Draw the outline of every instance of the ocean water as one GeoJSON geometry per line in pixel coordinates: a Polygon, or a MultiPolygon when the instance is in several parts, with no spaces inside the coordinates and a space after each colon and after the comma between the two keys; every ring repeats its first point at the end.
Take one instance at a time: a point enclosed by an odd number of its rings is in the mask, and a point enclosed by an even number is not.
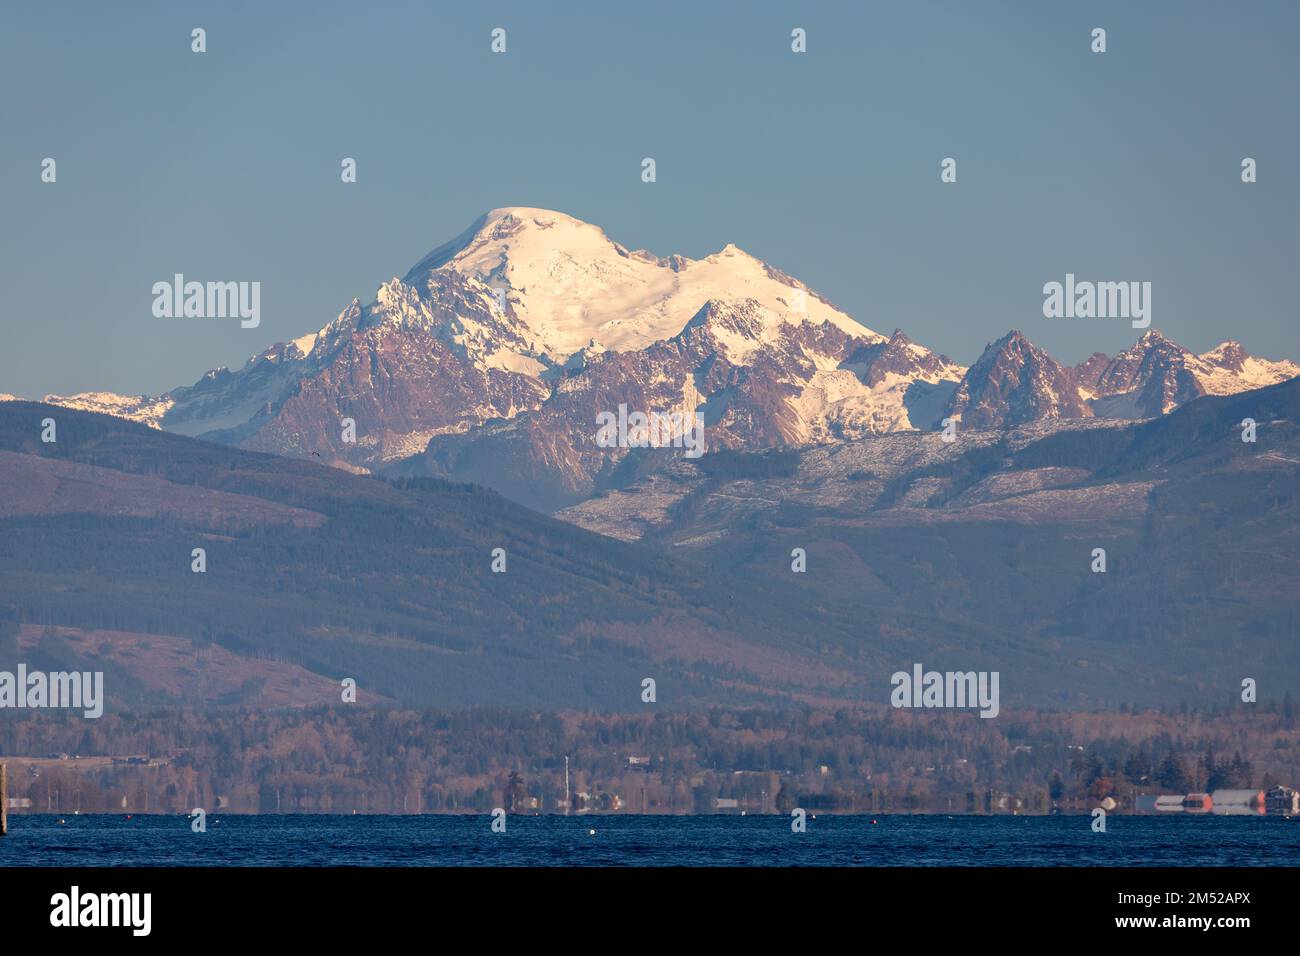
{"type": "Polygon", "coordinates": [[[340,815],[232,815],[209,813],[206,833],[192,833],[188,817],[148,815],[10,815],[10,833],[0,840],[0,867],[9,866],[566,866],[1200,866],[1300,866],[1300,821],[1277,817],[1145,816],[1110,815],[1105,833],[1093,833],[1089,816],[808,816],[806,833],[792,833],[788,816],[745,816],[588,815],[571,817],[510,815],[505,833],[492,833],[488,815],[428,816],[340,815]]]}

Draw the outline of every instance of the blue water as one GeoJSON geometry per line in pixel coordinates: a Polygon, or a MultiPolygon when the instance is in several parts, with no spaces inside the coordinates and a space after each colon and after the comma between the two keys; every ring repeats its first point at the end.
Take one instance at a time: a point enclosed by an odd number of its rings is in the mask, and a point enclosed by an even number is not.
{"type": "Polygon", "coordinates": [[[1248,866],[1300,865],[1300,821],[1279,818],[1110,816],[1105,834],[1091,832],[1091,817],[920,816],[854,816],[821,815],[807,820],[807,833],[792,834],[787,816],[509,816],[506,834],[491,833],[489,816],[208,815],[206,834],[194,834],[185,816],[10,815],[10,835],[0,840],[0,866],[317,866],[340,865],[407,866],[711,866],[819,865],[824,866],[1188,866],[1203,865],[1248,866]]]}

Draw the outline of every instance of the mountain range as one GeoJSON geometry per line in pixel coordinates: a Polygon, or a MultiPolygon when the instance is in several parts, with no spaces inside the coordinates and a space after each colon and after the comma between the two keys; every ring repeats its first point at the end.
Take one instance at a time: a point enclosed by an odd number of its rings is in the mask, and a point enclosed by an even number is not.
{"type": "Polygon", "coordinates": [[[862,325],[798,280],[730,245],[700,260],[629,250],[592,225],[558,212],[511,206],[490,211],[454,239],[429,253],[404,275],[381,285],[372,303],[351,302],[329,325],[253,356],[241,369],[215,368],[195,383],[155,397],[96,392],[44,397],[48,404],[124,417],[175,433],[290,457],[315,458],[343,469],[476,482],[542,511],[570,508],[625,480],[630,449],[599,446],[595,417],[624,405],[637,411],[702,415],[707,449],[742,452],[834,446],[878,435],[934,431],[946,417],[968,430],[1004,430],[1032,423],[1089,419],[1140,420],[1165,415],[1198,396],[1239,394],[1300,375],[1296,363],[1253,358],[1235,341],[1196,355],[1152,330],[1116,357],[1096,354],[1074,368],[1062,365],[1016,330],[989,345],[969,368],[912,341],[899,329],[886,336],[862,325]],[[355,422],[355,442],[345,438],[344,419],[355,422]]]}
{"type": "Polygon", "coordinates": [[[319,330],[158,397],[93,394],[0,402],[0,602],[0,661],[106,671],[117,704],[300,706],[337,702],[341,679],[355,677],[368,702],[457,707],[637,710],[643,678],[654,677],[665,706],[883,703],[890,673],[910,664],[1000,672],[1005,706],[1086,708],[1230,698],[1244,675],[1296,681],[1294,564],[1300,559],[1300,367],[1253,358],[1232,341],[1196,356],[1152,329],[1129,350],[1066,367],[1013,330],[966,367],[907,338],[867,329],[801,283],[731,246],[700,261],[627,250],[593,226],[544,209],[497,209],[319,330]],[[597,415],[621,408],[702,418],[707,454],[598,442],[597,415]],[[42,441],[44,418],[57,419],[57,442],[42,441]],[[206,571],[191,570],[193,548],[205,549],[206,571]]]}
{"type": "Polygon", "coordinates": [[[654,677],[661,707],[885,704],[891,674],[918,661],[939,669],[999,671],[1003,711],[1020,706],[1084,709],[1234,701],[1246,676],[1273,699],[1300,678],[1293,647],[1300,616],[1294,584],[1300,543],[1300,378],[1234,396],[1201,396],[1159,418],[1129,424],[1094,418],[961,433],[896,432],[833,444],[752,452],[722,450],[691,460],[662,449],[633,449],[620,484],[549,518],[476,485],[368,475],[187,438],[110,416],[17,400],[0,407],[0,668],[103,670],[110,706],[340,706],[340,680],[353,677],[364,704],[620,711],[643,709],[642,681],[654,677]],[[58,441],[43,442],[41,422],[54,416],[58,441]],[[193,571],[193,548],[205,549],[206,571],[193,571]],[[1256,442],[1241,441],[1245,419],[1256,422],[1256,442]]]}

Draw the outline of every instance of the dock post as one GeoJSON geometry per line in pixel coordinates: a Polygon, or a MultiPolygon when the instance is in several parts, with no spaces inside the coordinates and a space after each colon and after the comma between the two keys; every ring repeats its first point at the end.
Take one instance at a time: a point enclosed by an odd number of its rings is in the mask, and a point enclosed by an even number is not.
{"type": "Polygon", "coordinates": [[[8,805],[7,792],[7,784],[6,765],[0,762],[0,836],[7,835],[7,809],[8,805]]]}

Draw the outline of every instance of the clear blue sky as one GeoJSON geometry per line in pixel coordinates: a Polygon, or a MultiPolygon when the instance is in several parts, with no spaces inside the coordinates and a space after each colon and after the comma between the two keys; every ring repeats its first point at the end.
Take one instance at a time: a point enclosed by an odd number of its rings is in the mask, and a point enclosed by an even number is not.
{"type": "Polygon", "coordinates": [[[0,6],[0,280],[4,295],[0,391],[31,395],[93,389],[157,393],[322,325],[496,205],[552,207],[596,223],[624,245],[700,257],[732,242],[804,280],[873,329],[894,329],[966,363],[1012,326],[1067,361],[1128,346],[1138,334],[1122,321],[1044,319],[1041,285],[1065,277],[1152,280],[1154,325],[1196,351],[1233,337],[1257,355],[1300,358],[1295,311],[1300,210],[1300,4],[1174,2],[618,3],[6,3],[0,6]],[[152,317],[150,286],[178,271],[199,279],[262,281],[262,327],[245,330],[227,321],[170,322],[152,317]],[[58,184],[42,185],[38,166],[46,155],[58,160],[58,184]],[[339,183],[341,157],[359,160],[359,184],[339,183]],[[1241,157],[1258,159],[1260,183],[1240,184],[1241,157]],[[958,184],[939,184],[939,161],[958,159],[958,184]],[[508,53],[489,53],[489,30],[507,28],[508,53]],[[1088,51],[1093,26],[1107,28],[1109,53],[1088,51]],[[639,182],[641,157],[657,159],[658,183],[639,182]],[[790,53],[792,27],[808,30],[808,54],[790,53]],[[190,53],[192,27],[207,28],[208,53],[190,53]]]}

